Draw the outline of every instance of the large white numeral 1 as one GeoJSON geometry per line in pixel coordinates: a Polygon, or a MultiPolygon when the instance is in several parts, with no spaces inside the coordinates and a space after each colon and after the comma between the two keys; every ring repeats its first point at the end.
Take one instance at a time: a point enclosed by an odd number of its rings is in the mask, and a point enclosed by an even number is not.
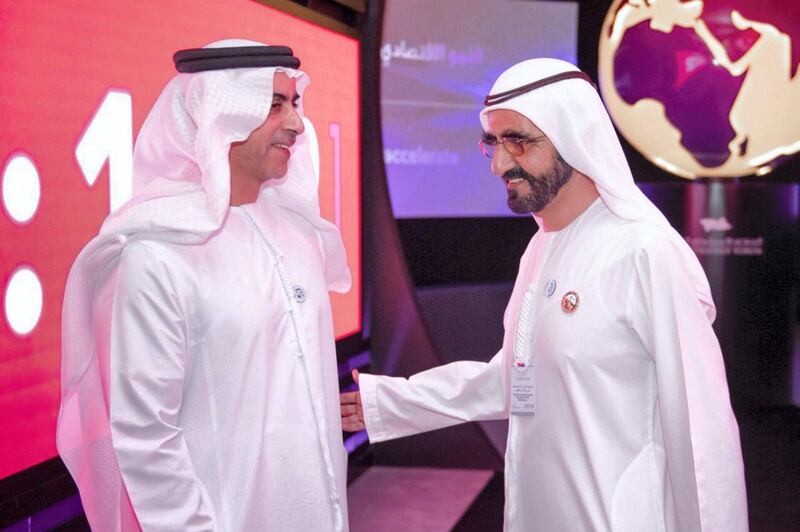
{"type": "Polygon", "coordinates": [[[315,184],[318,190],[320,178],[320,151],[315,128],[313,124],[309,118],[305,116],[302,118],[305,130],[302,139],[309,144],[312,166],[314,172],[315,184]]]}
{"type": "MultiPolygon", "coordinates": [[[[334,222],[341,230],[341,126],[337,123],[331,123],[329,127],[329,136],[333,140],[334,172],[334,222]]],[[[303,117],[305,129],[305,135],[311,151],[312,165],[314,170],[317,186],[319,185],[320,171],[320,154],[319,145],[315,128],[309,118],[303,117]]]]}
{"type": "Polygon", "coordinates": [[[105,161],[109,160],[109,195],[110,211],[114,210],[128,200],[132,195],[132,174],[133,168],[132,153],[133,149],[132,100],[130,92],[118,90],[109,90],[78,142],[75,155],[88,185],[93,186],[105,161]]]}
{"type": "Polygon", "coordinates": [[[331,123],[329,127],[329,134],[333,141],[334,167],[334,220],[336,225],[341,229],[341,129],[339,123],[331,123]]]}

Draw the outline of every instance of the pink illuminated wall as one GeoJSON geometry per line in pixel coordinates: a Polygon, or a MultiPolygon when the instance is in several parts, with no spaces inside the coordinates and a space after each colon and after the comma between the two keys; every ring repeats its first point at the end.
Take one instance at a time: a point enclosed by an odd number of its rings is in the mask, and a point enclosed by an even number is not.
{"type": "Polygon", "coordinates": [[[337,339],[358,332],[361,327],[359,124],[359,42],[249,0],[107,1],[3,2],[0,9],[0,183],[0,417],[0,479],[55,456],[55,425],[59,401],[59,362],[61,305],[67,273],[79,250],[97,231],[110,208],[123,203],[130,193],[132,141],[162,87],[175,73],[170,55],[178,49],[197,47],[216,39],[238,37],[291,46],[313,81],[305,99],[305,108],[319,141],[321,202],[324,215],[341,226],[355,282],[349,294],[333,296],[337,339]]]}

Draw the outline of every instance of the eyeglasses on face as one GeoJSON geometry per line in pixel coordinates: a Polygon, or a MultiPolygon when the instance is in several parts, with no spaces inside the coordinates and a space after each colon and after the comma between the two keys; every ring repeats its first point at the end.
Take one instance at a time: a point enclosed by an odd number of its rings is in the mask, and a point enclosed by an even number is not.
{"type": "Polygon", "coordinates": [[[486,136],[479,141],[479,147],[484,156],[488,158],[493,158],[494,153],[498,144],[502,144],[511,157],[520,157],[525,151],[527,144],[540,141],[545,138],[542,136],[534,138],[517,136],[499,136],[501,137],[486,136]]]}

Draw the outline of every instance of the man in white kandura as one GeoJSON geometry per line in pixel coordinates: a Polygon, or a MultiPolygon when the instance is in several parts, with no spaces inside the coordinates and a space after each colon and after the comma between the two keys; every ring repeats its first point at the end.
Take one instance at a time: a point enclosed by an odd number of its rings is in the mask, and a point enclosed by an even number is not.
{"type": "Polygon", "coordinates": [[[341,395],[343,424],[347,431],[365,428],[374,443],[468,421],[510,417],[505,473],[506,489],[505,528],[514,531],[742,531],[748,528],[743,470],[737,424],[731,409],[722,356],[711,325],[715,312],[707,280],[695,256],[658,210],[636,187],[607,113],[589,78],[570,64],[554,59],[534,59],[514,65],[498,78],[479,117],[485,131],[482,147],[507,187],[509,207],[517,213],[532,212],[540,228],[526,250],[506,313],[503,349],[488,363],[462,361],[425,371],[406,379],[360,375],[360,391],[341,395]]]}
{"type": "Polygon", "coordinates": [[[100,531],[154,530],[209,531],[282,530],[347,530],[346,461],[338,412],[338,383],[333,328],[328,290],[347,291],[351,278],[337,227],[320,217],[316,181],[302,119],[301,96],[309,82],[289,48],[232,39],[174,55],[179,74],[167,84],[143,125],[134,150],[134,194],[132,200],[108,217],[96,238],[80,253],[70,274],[65,295],[63,323],[62,401],[58,427],[58,450],[77,483],[90,525],[100,531]]]}

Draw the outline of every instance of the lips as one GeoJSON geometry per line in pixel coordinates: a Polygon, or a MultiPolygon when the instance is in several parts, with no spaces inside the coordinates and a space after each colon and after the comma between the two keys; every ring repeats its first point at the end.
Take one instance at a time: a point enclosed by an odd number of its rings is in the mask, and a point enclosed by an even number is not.
{"type": "Polygon", "coordinates": [[[273,136],[271,144],[277,146],[291,147],[295,144],[297,135],[293,132],[283,130],[285,131],[279,131],[273,136]]]}
{"type": "Polygon", "coordinates": [[[285,155],[290,156],[290,150],[295,141],[290,141],[288,142],[274,142],[270,144],[270,147],[282,151],[285,155]]]}
{"type": "Polygon", "coordinates": [[[519,167],[515,167],[506,172],[502,176],[502,178],[505,183],[508,190],[510,190],[525,182],[529,180],[531,176],[519,167]]]}
{"type": "Polygon", "coordinates": [[[506,183],[507,189],[509,189],[513,188],[522,183],[526,180],[522,178],[513,178],[511,179],[505,179],[506,183]]]}

